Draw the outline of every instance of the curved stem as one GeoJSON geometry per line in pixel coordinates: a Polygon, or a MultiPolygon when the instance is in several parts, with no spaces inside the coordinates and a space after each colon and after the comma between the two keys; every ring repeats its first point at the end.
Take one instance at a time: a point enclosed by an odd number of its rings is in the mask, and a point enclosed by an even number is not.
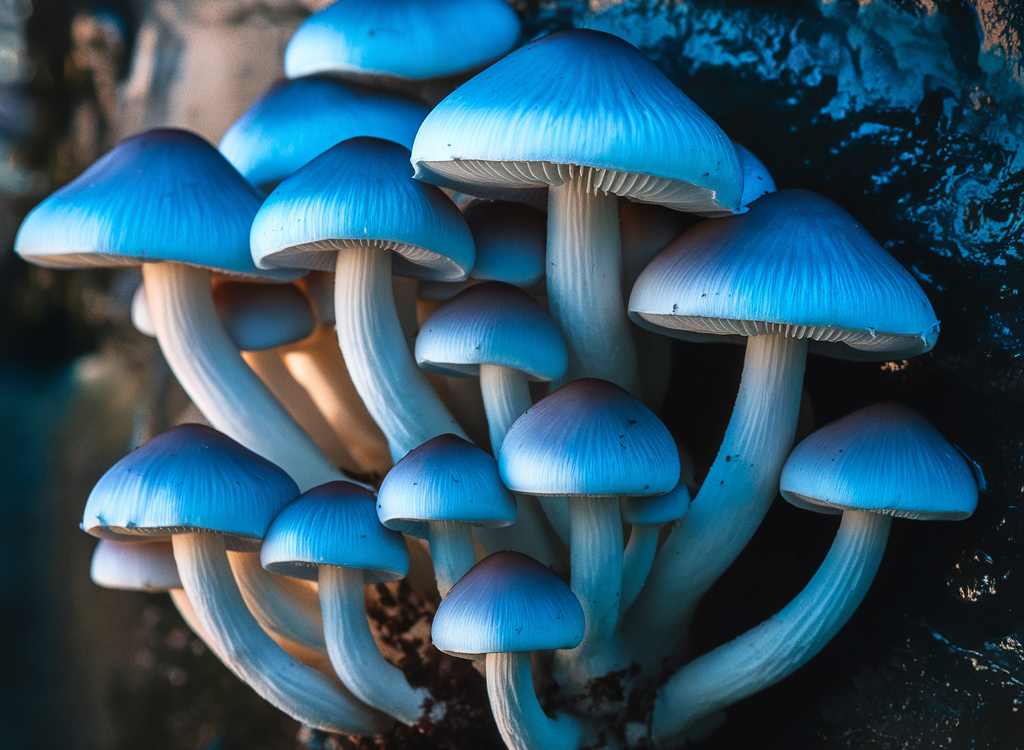
{"type": "Polygon", "coordinates": [[[373,475],[383,476],[392,465],[386,439],[363,403],[350,378],[346,364],[339,348],[333,325],[320,324],[309,338],[285,349],[283,359],[290,373],[306,390],[351,456],[356,470],[373,475]]]}
{"type": "Polygon", "coordinates": [[[232,672],[270,703],[302,723],[320,730],[353,735],[376,735],[388,731],[394,721],[361,703],[339,684],[290,657],[262,630],[247,609],[234,580],[226,555],[224,539],[220,535],[200,532],[175,535],[172,540],[177,564],[184,588],[194,608],[197,619],[209,638],[208,645],[232,672]]]}
{"type": "Polygon", "coordinates": [[[748,338],[743,374],[732,416],[715,462],[684,517],[676,522],[665,544],[658,553],[646,583],[626,621],[626,638],[640,661],[652,664],[662,660],[685,635],[685,626],[699,600],[739,554],[756,531],[777,493],[781,468],[791,448],[797,419],[807,344],[805,340],[770,334],[748,338]]]}
{"type": "Polygon", "coordinates": [[[630,536],[624,552],[623,563],[622,584],[619,619],[621,623],[642,589],[654,560],[659,537],[659,525],[655,524],[634,525],[631,529],[630,536]]]}
{"type": "Polygon", "coordinates": [[[500,733],[509,750],[575,750],[581,746],[582,729],[576,720],[565,714],[552,719],[546,715],[537,698],[533,685],[529,652],[486,654],[486,678],[491,708],[500,733]]]}
{"type": "Polygon", "coordinates": [[[438,590],[442,599],[446,597],[451,589],[476,563],[471,524],[460,522],[432,521],[428,522],[430,551],[433,562],[438,590]]]}
{"type": "Polygon", "coordinates": [[[652,733],[655,741],[663,746],[679,739],[678,735],[715,712],[780,681],[804,664],[822,649],[846,622],[862,600],[880,564],[891,524],[889,515],[848,510],[844,515],[834,543],[823,563],[804,589],[776,615],[746,633],[687,664],[658,690],[653,713],[652,733]]]}
{"type": "MultiPolygon", "coordinates": [[[[546,566],[566,571],[568,562],[566,546],[556,534],[538,500],[533,496],[517,494],[517,520],[511,526],[500,528],[477,528],[476,534],[484,548],[490,552],[501,550],[513,550],[529,555],[546,566]]],[[[498,455],[505,435],[513,423],[532,406],[528,381],[524,373],[515,369],[496,365],[480,365],[480,380],[489,429],[493,455],[498,455]]]]}
{"type": "Polygon", "coordinates": [[[277,399],[323,452],[333,465],[355,467],[354,460],[305,387],[296,381],[283,360],[280,349],[241,352],[243,359],[277,399]]]}
{"type": "Polygon", "coordinates": [[[392,458],[396,462],[424,442],[441,434],[450,433],[466,438],[465,434],[431,388],[410,352],[396,313],[392,293],[390,251],[368,247],[346,248],[339,252],[336,269],[336,319],[339,344],[353,382],[368,410],[387,438],[392,458]]]}
{"type": "Polygon", "coordinates": [[[257,552],[232,552],[227,554],[232,572],[247,607],[262,628],[284,649],[305,663],[320,668],[329,662],[320,610],[319,598],[313,590],[292,579],[271,573],[263,568],[257,552]]]}
{"type": "Polygon", "coordinates": [[[281,467],[296,481],[302,491],[329,481],[350,479],[332,465],[314,443],[246,364],[221,325],[213,304],[209,270],[176,263],[143,263],[143,273],[150,310],[160,347],[170,367],[186,392],[212,426],[281,467]]]}
{"type": "Polygon", "coordinates": [[[364,603],[364,576],[361,570],[330,566],[320,566],[319,573],[322,611],[328,650],[335,670],[342,681],[354,694],[369,705],[409,725],[414,725],[423,717],[424,702],[432,697],[426,689],[411,687],[402,671],[382,656],[370,630],[364,603]]]}
{"type": "Polygon", "coordinates": [[[187,627],[209,647],[210,640],[198,618],[188,596],[183,589],[178,588],[169,590],[169,594],[172,602],[184,621],[187,627]]]}

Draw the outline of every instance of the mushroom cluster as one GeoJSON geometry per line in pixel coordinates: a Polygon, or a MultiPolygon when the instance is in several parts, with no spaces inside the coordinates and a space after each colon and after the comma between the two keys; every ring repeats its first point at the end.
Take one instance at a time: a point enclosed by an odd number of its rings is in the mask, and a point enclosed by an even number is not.
{"type": "Polygon", "coordinates": [[[919,285],[849,214],[828,199],[801,189],[777,190],[763,163],[729,137],[639,51],[617,37],[589,30],[564,30],[515,48],[521,30],[505,0],[347,0],[312,16],[294,35],[284,59],[287,74],[232,126],[218,148],[183,130],[153,130],[127,140],[31,211],[15,244],[23,259],[51,268],[142,265],[133,319],[157,340],[171,368],[210,426],[184,424],[147,442],[109,470],[87,500],[83,529],[100,538],[92,574],[99,585],[169,591],[191,628],[236,675],[272,704],[312,728],[351,735],[384,737],[398,724],[423,728],[456,720],[461,707],[414,680],[382,650],[367,618],[363,587],[406,578],[434,603],[433,645],[482,669],[497,730],[512,750],[679,746],[714,729],[729,705],[784,678],[814,656],[850,617],[880,565],[891,518],[962,519],[974,512],[978,488],[965,459],[919,415],[898,403],[872,405],[818,430],[794,447],[806,354],[883,361],[920,355],[935,346],[939,322],[919,285]],[[697,603],[748,543],[778,493],[799,508],[843,515],[832,549],[807,587],[778,614],[739,637],[689,661],[679,659],[697,603]],[[671,387],[671,338],[746,345],[742,382],[719,454],[697,487],[687,451],[657,415],[671,387]]]}

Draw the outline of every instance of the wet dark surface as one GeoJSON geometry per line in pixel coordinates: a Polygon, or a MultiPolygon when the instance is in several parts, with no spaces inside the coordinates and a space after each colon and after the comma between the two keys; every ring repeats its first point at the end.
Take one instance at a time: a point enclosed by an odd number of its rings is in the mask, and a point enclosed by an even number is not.
{"type": "MultiPolygon", "coordinates": [[[[916,408],[977,463],[987,485],[975,517],[959,524],[897,521],[878,577],[861,607],[832,644],[791,678],[731,709],[724,727],[702,744],[709,748],[1016,748],[1024,746],[1024,572],[1021,497],[1024,492],[1024,316],[1021,312],[1024,153],[1023,10],[1015,0],[830,2],[596,2],[519,3],[530,35],[573,25],[615,32],[637,45],[735,138],[759,155],[781,186],[815,189],[848,209],[922,283],[943,325],[935,351],[895,366],[810,359],[805,381],[819,424],[880,399],[900,400],[916,408]]],[[[82,416],[90,398],[109,404],[124,396],[102,373],[68,373],[66,362],[94,343],[99,329],[82,325],[82,282],[34,277],[4,250],[0,439],[13,450],[0,461],[10,482],[0,496],[12,515],[3,523],[6,569],[0,588],[7,645],[0,688],[0,747],[231,748],[338,747],[334,741],[300,729],[243,688],[186,634],[166,598],[93,590],[86,577],[92,542],[74,530],[88,486],[128,447],[135,413],[129,402],[111,409],[110,424],[88,424],[82,416]]],[[[799,590],[826,552],[837,523],[778,503],[739,562],[709,594],[694,625],[693,651],[707,650],[772,614],[799,590]]],[[[741,352],[729,346],[678,345],[677,382],[664,416],[705,466],[713,457],[738,377],[741,352]]],[[[406,746],[430,746],[422,736],[406,746]]]]}

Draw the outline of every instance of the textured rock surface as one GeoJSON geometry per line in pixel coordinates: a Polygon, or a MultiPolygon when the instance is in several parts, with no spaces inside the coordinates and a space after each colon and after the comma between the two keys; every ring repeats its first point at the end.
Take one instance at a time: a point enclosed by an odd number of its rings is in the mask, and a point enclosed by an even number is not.
{"type": "MultiPolygon", "coordinates": [[[[1020,609],[1024,564],[1020,555],[1024,394],[1024,316],[1021,311],[1024,150],[1023,10],[1012,0],[752,3],[699,1],[687,3],[594,0],[589,4],[532,5],[527,12],[532,33],[570,25],[608,30],[636,44],[731,134],[761,157],[781,187],[805,187],[823,193],[851,211],[922,284],[943,324],[936,350],[914,360],[880,366],[811,359],[806,385],[820,424],[881,398],[902,400],[919,410],[977,463],[988,487],[975,518],[957,525],[898,522],[879,576],[861,609],[832,645],[791,679],[731,710],[726,725],[706,742],[707,747],[735,747],[741,742],[780,748],[1017,748],[1023,735],[1024,655],[1020,609]]],[[[745,555],[707,599],[697,624],[695,651],[710,648],[775,610],[798,590],[826,550],[834,525],[778,504],[745,555]]],[[[725,418],[718,410],[676,395],[666,416],[683,429],[696,454],[710,461],[717,443],[711,426],[725,418]]],[[[719,347],[680,349],[677,372],[710,388],[735,376],[736,354],[719,347]]]]}

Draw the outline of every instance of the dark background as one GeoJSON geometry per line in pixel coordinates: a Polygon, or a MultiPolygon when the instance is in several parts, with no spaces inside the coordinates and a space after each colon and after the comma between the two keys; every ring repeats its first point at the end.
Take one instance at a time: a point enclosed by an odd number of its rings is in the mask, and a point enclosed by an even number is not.
{"type": "MultiPolygon", "coordinates": [[[[871,2],[659,2],[596,0],[588,4],[518,2],[527,37],[559,28],[584,25],[618,34],[642,49],[732,136],[759,155],[781,186],[818,190],[848,209],[920,282],[936,309],[943,331],[933,352],[904,363],[881,365],[809,359],[805,384],[819,425],[882,398],[906,402],[922,413],[974,461],[985,482],[978,513],[961,524],[896,521],[881,571],[861,607],[833,643],[796,675],[731,709],[726,725],[703,745],[709,748],[1018,748],[1024,746],[1024,651],[1020,602],[1024,592],[1020,498],[1024,491],[1021,293],[1024,162],[1023,10],[1016,0],[875,0],[871,2]]],[[[178,3],[172,20],[147,3],[105,4],[44,0],[26,16],[5,19],[26,40],[0,94],[0,141],[12,156],[0,179],[0,338],[0,613],[0,748],[280,748],[332,746],[333,741],[301,730],[239,685],[185,629],[164,597],[103,591],[87,580],[92,541],[76,528],[91,483],[154,425],[153,413],[179,401],[150,343],[131,330],[126,313],[134,278],[104,273],[59,273],[28,267],[10,252],[16,225],[30,207],[124,135],[123,118],[174,120],[159,86],[153,86],[144,118],[111,105],[123,91],[146,19],[182,26],[157,67],[168,80],[182,75],[190,36],[221,24],[226,44],[256,28],[293,28],[308,8],[238,2],[244,12],[221,12],[225,3],[178,3]]],[[[706,599],[695,624],[694,653],[706,650],[768,617],[799,591],[827,550],[837,523],[778,502],[749,548],[706,599]]],[[[663,416],[705,467],[713,458],[738,382],[742,352],[730,346],[677,345],[674,389],[663,416]]]]}

